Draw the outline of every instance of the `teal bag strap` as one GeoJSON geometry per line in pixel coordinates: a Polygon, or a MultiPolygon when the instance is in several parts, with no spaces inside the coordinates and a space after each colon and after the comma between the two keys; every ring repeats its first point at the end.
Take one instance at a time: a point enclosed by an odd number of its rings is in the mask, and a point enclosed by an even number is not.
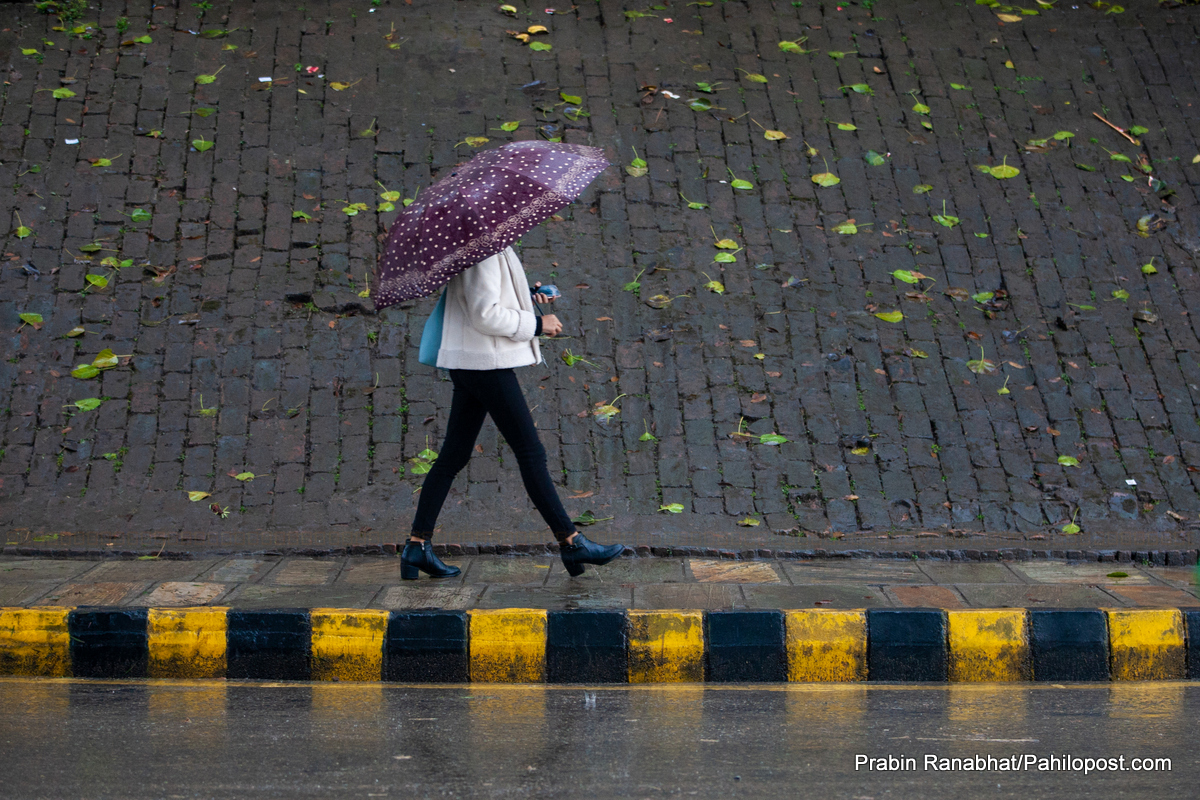
{"type": "Polygon", "coordinates": [[[446,298],[446,289],[444,289],[434,310],[426,321],[420,342],[418,359],[421,364],[437,367],[437,356],[441,345],[444,313],[446,298]]]}

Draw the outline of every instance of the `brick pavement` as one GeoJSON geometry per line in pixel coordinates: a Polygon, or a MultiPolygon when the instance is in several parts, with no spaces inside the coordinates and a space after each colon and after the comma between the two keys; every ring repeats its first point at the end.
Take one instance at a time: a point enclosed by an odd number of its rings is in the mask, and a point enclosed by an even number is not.
{"type": "MultiPolygon", "coordinates": [[[[514,20],[486,2],[385,1],[375,11],[365,2],[96,3],[65,29],[30,5],[3,5],[0,54],[7,66],[0,121],[0,217],[11,220],[0,278],[0,324],[6,332],[0,383],[0,527],[20,546],[94,546],[164,535],[168,546],[394,542],[409,524],[419,481],[404,461],[443,435],[451,384],[415,358],[430,299],[375,314],[360,293],[394,213],[375,213],[382,186],[408,197],[468,154],[467,135],[500,142],[548,135],[603,147],[615,164],[577,203],[520,242],[529,278],[557,281],[568,339],[542,342],[548,364],[520,372],[569,511],[613,518],[593,530],[637,543],[671,536],[769,542],[774,535],[1000,534],[1078,542],[1060,531],[1073,518],[1092,542],[1196,542],[1200,459],[1200,344],[1190,308],[1197,296],[1200,101],[1196,9],[1129,8],[1121,15],[1063,5],[1005,24],[988,7],[944,2],[670,4],[631,20],[617,1],[585,2],[555,15],[522,3],[514,20]],[[123,358],[90,381],[69,374],[107,348],[123,358]],[[545,24],[550,51],[533,51],[504,32],[545,24]],[[776,447],[729,438],[743,419],[750,434],[782,433],[789,441],[776,447]],[[1146,128],[1137,148],[1092,116],[1146,128]],[[713,233],[743,247],[730,264],[714,263],[713,233]],[[603,426],[588,411],[622,393],[618,418],[603,426]],[[947,288],[997,293],[989,306],[941,294],[947,288]],[[567,115],[558,92],[582,97],[588,117],[567,115]],[[975,168],[1004,162],[1021,173],[1002,181],[975,168]],[[1105,150],[1148,163],[1161,187],[1105,150]],[[557,356],[567,348],[600,366],[568,368],[557,356]],[[1063,129],[1076,136],[1030,150],[1023,145],[1063,129]],[[911,287],[889,273],[914,270],[930,277],[911,287]],[[810,54],[786,53],[776,43],[804,38],[810,54]],[[826,189],[809,179],[828,168],[842,181],[826,189]],[[89,412],[65,405],[93,396],[105,402],[89,412]],[[996,374],[971,372],[981,348],[996,374]],[[624,173],[636,150],[649,174],[624,173]],[[27,311],[44,316],[40,331],[19,322],[27,311]],[[722,295],[705,290],[703,272],[725,284],[722,295]],[[657,293],[675,298],[662,310],[643,302],[657,293]],[[692,97],[711,99],[713,111],[690,109],[692,97]],[[107,289],[88,285],[87,274],[109,276],[107,289]],[[730,171],[754,188],[733,190],[730,171]],[[900,309],[898,324],[873,315],[900,309]],[[832,231],[853,218],[857,234],[832,231]],[[1146,238],[1135,223],[1153,213],[1146,238]],[[641,272],[639,292],[621,289],[641,272]]],[[[441,541],[547,539],[523,492],[512,454],[489,426],[441,517],[441,541]]]]}

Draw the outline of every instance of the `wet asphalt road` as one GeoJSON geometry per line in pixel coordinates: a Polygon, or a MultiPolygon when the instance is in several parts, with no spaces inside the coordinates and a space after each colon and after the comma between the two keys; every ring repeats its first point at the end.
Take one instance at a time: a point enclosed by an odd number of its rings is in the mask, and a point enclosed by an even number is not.
{"type": "Polygon", "coordinates": [[[796,797],[847,798],[1104,797],[1192,797],[1200,772],[1195,721],[1200,706],[1200,687],[1181,683],[1067,686],[744,686],[568,687],[486,685],[425,687],[367,684],[184,683],[4,679],[0,681],[0,785],[4,798],[443,797],[796,797]],[[1113,772],[1025,771],[943,772],[925,769],[926,753],[938,758],[1036,756],[1125,759],[1126,770],[1113,772]],[[916,769],[892,772],[855,770],[857,757],[913,757],[916,769]],[[1171,759],[1171,771],[1133,771],[1132,758],[1171,759]]]}

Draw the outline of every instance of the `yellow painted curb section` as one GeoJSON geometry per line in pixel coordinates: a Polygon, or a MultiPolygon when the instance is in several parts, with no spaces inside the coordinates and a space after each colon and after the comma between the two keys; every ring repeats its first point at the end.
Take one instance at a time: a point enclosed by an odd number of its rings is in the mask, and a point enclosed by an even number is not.
{"type": "Polygon", "coordinates": [[[71,677],[70,642],[68,623],[69,607],[46,607],[42,608],[0,608],[0,675],[71,677]]]}
{"type": "Polygon", "coordinates": [[[697,682],[704,681],[704,659],[703,612],[699,610],[675,610],[649,611],[629,610],[628,615],[628,679],[630,683],[697,682]]]}
{"type": "Polygon", "coordinates": [[[200,679],[225,677],[227,662],[226,656],[227,640],[227,607],[194,607],[190,608],[149,608],[147,617],[148,663],[148,678],[200,679]]]}
{"type": "Polygon", "coordinates": [[[468,611],[469,619],[470,681],[475,682],[538,683],[545,681],[545,666],[547,611],[538,609],[473,609],[468,611]]]}
{"type": "Polygon", "coordinates": [[[866,611],[862,610],[789,610],[785,613],[785,633],[788,658],[788,680],[799,682],[847,682],[868,680],[866,611]]]}
{"type": "Polygon", "coordinates": [[[311,610],[311,675],[313,680],[362,681],[380,681],[382,676],[383,653],[390,613],[384,610],[370,610],[318,608],[311,610]]]}
{"type": "Polygon", "coordinates": [[[1158,680],[1179,679],[1185,677],[1186,657],[1183,615],[1178,609],[1161,610],[1147,609],[1107,609],[1112,680],[1158,680]]]}
{"type": "Polygon", "coordinates": [[[1027,625],[1027,612],[1023,609],[947,610],[949,649],[949,670],[948,677],[951,682],[1011,682],[1031,680],[1030,646],[1027,625]]]}

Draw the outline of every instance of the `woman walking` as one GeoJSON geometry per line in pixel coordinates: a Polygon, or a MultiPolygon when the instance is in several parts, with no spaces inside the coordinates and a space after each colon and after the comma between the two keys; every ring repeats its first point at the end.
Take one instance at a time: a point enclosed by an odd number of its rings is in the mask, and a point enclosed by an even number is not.
{"type": "Polygon", "coordinates": [[[532,302],[550,302],[555,298],[542,294],[532,297],[522,265],[512,247],[507,248],[456,275],[447,285],[437,367],[448,369],[454,388],[445,441],[422,486],[408,544],[402,552],[402,579],[417,579],[421,570],[434,577],[453,577],[462,570],[444,564],[432,551],[430,541],[439,511],[457,473],[468,463],[485,416],[490,416],[516,456],[527,493],[559,542],[561,558],[570,576],[583,574],[584,564],[603,565],[620,555],[625,547],[619,544],[603,546],[593,543],[577,532],[561,503],[547,469],[546,456],[513,368],[543,363],[537,336],[557,336],[563,327],[555,315],[535,316],[532,302]]]}
{"type": "MultiPolygon", "coordinates": [[[[454,389],[445,442],[423,483],[409,541],[402,552],[402,579],[416,579],[422,571],[434,577],[452,577],[462,571],[441,562],[433,553],[430,541],[438,514],[455,476],[467,463],[485,417],[490,415],[516,456],[526,491],[558,541],[562,560],[570,576],[582,575],[585,564],[603,565],[622,553],[623,545],[599,546],[578,533],[562,506],[548,472],[545,453],[513,368],[542,363],[537,336],[556,336],[563,328],[556,316],[537,317],[523,268],[511,245],[526,232],[574,200],[598,173],[610,165],[597,147],[543,141],[521,141],[483,152],[452,170],[417,198],[392,224],[385,251],[376,268],[376,310],[447,288],[425,328],[419,361],[449,370],[454,389]]],[[[552,299],[545,294],[537,294],[538,303],[552,299]]]]}

